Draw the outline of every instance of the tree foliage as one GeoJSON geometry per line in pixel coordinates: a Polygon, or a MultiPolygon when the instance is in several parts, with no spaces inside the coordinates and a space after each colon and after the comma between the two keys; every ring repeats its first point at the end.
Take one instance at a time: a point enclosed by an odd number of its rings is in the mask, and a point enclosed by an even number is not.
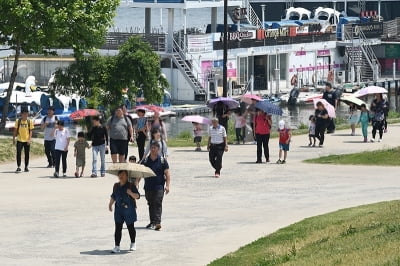
{"type": "Polygon", "coordinates": [[[60,0],[56,1],[46,0],[0,0],[0,44],[8,46],[15,51],[14,63],[10,79],[10,85],[7,91],[7,96],[3,110],[3,116],[1,128],[4,128],[10,98],[17,73],[18,60],[21,53],[30,54],[43,54],[54,53],[54,49],[59,48],[72,48],[77,57],[82,56],[85,52],[90,52],[101,45],[104,41],[105,34],[112,23],[119,0],[60,0]]]}
{"type": "MultiPolygon", "coordinates": [[[[101,56],[96,53],[86,57],[78,58],[77,61],[65,69],[60,69],[56,72],[55,81],[56,90],[65,93],[77,93],[88,98],[90,103],[98,103],[106,107],[114,107],[121,102],[126,94],[131,101],[134,98],[140,88],[142,90],[145,98],[148,103],[161,103],[164,88],[168,87],[168,83],[161,73],[159,56],[153,52],[149,44],[143,41],[138,37],[132,36],[120,47],[118,55],[112,56],[101,56]],[[130,89],[125,92],[125,88],[130,89]]],[[[92,107],[97,107],[93,104],[92,107]]]]}

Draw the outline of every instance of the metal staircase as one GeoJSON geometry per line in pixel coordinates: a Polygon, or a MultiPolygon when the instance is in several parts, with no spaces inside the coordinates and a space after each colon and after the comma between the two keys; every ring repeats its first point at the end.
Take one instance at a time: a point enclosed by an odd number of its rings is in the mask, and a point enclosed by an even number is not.
{"type": "Polygon", "coordinates": [[[350,41],[351,45],[347,46],[345,51],[348,59],[349,66],[353,66],[356,73],[358,67],[360,70],[360,81],[376,81],[380,77],[381,71],[381,67],[379,62],[371,46],[371,44],[361,29],[357,29],[357,33],[352,29],[346,29],[345,32],[345,41],[350,41]]]}
{"type": "Polygon", "coordinates": [[[185,59],[185,54],[183,50],[175,40],[174,39],[173,46],[173,53],[172,57],[173,61],[177,67],[181,72],[187,81],[194,91],[195,93],[195,98],[198,99],[205,99],[206,93],[206,91],[199,81],[195,76],[193,73],[192,68],[189,64],[185,59]]]}
{"type": "Polygon", "coordinates": [[[249,1],[250,0],[243,0],[242,4],[245,9],[246,7],[247,13],[247,17],[251,25],[255,26],[260,29],[263,28],[262,23],[261,21],[252,7],[249,1]]]}

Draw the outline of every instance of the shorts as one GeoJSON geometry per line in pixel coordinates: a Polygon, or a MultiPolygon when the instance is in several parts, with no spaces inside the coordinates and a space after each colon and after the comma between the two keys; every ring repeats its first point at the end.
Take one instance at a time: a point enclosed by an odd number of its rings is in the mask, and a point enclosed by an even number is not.
{"type": "Polygon", "coordinates": [[[200,143],[202,141],[202,137],[200,136],[195,136],[194,139],[194,143],[200,143]]]}
{"type": "Polygon", "coordinates": [[[135,208],[131,206],[127,208],[119,207],[116,206],[115,208],[114,215],[114,219],[115,223],[123,224],[124,222],[128,225],[132,224],[137,221],[137,217],[136,210],[135,208]]]}
{"type": "Polygon", "coordinates": [[[309,137],[314,138],[315,136],[315,134],[309,134],[309,137]]]}
{"type": "Polygon", "coordinates": [[[289,151],[289,146],[291,145],[287,144],[279,143],[279,148],[284,151],[289,151]]]}
{"type": "Polygon", "coordinates": [[[124,155],[126,154],[128,147],[128,140],[120,140],[110,139],[110,145],[111,155],[115,154],[124,155]]]}

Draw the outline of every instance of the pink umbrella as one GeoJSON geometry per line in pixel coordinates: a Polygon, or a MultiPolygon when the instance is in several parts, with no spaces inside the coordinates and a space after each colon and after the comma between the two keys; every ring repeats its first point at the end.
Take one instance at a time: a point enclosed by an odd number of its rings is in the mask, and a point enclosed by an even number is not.
{"type": "Polygon", "coordinates": [[[327,111],[330,118],[335,118],[336,116],[336,112],[334,106],[333,106],[324,99],[315,99],[313,101],[314,103],[314,107],[317,108],[317,103],[320,102],[322,103],[327,111]]]}
{"type": "Polygon", "coordinates": [[[375,86],[370,86],[363,88],[355,93],[354,94],[355,97],[360,97],[371,94],[385,94],[389,92],[385,89],[386,88],[375,86]]]}
{"type": "Polygon", "coordinates": [[[188,115],[184,117],[183,116],[182,121],[191,122],[202,124],[211,124],[211,120],[205,117],[198,115],[188,115]]]}
{"type": "Polygon", "coordinates": [[[258,101],[262,101],[264,100],[260,97],[256,95],[252,94],[246,94],[242,96],[241,95],[241,100],[246,103],[251,105],[253,100],[258,101]]]}

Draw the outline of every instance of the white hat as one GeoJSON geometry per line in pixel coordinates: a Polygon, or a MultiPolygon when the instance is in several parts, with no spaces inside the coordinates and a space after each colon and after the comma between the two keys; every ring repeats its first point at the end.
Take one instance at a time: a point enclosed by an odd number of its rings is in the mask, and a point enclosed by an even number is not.
{"type": "Polygon", "coordinates": [[[282,130],[285,128],[285,121],[284,120],[280,120],[279,123],[279,129],[282,130]]]}

